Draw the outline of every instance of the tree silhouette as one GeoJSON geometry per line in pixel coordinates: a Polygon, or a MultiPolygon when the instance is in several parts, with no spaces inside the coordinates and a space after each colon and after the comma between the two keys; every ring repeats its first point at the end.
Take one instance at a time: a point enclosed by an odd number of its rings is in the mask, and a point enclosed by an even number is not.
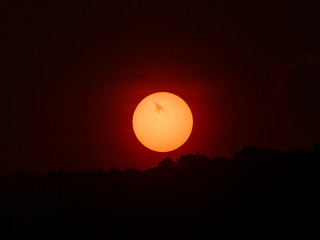
{"type": "Polygon", "coordinates": [[[242,235],[260,237],[280,235],[307,237],[316,233],[317,227],[313,220],[318,204],[317,188],[319,164],[319,145],[315,145],[313,153],[300,148],[286,152],[270,149],[263,149],[247,146],[235,153],[233,158],[229,159],[218,157],[211,159],[198,153],[182,155],[176,160],[168,157],[159,162],[158,166],[143,172],[135,169],[120,171],[114,168],[107,172],[100,169],[88,171],[78,171],[72,172],[61,169],[44,175],[24,173],[0,177],[0,216],[1,220],[0,233],[1,239],[23,239],[27,238],[40,239],[75,238],[84,239],[144,237],[152,238],[161,237],[171,238],[184,237],[200,238],[224,236],[234,237],[242,235]]]}

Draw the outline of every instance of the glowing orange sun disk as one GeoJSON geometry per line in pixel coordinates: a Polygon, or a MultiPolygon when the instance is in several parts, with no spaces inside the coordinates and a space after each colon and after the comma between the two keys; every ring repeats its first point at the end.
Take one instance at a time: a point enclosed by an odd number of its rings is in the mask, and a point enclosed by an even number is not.
{"type": "Polygon", "coordinates": [[[150,95],[145,98],[139,103],[134,112],[132,121],[134,133],[138,139],[145,147],[158,152],[168,152],[177,149],[185,143],[189,137],[191,133],[193,125],[193,119],[191,111],[189,107],[185,101],[176,95],[166,92],[159,92],[150,95]]]}

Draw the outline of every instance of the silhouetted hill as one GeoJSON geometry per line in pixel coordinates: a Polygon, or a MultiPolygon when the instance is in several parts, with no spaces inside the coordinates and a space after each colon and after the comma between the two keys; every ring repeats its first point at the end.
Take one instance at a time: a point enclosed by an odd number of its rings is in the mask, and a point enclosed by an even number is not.
{"type": "Polygon", "coordinates": [[[100,170],[84,172],[80,171],[70,172],[63,170],[51,172],[45,175],[22,173],[0,177],[0,216],[1,220],[0,239],[105,239],[141,237],[150,239],[159,238],[170,239],[188,237],[194,239],[203,239],[209,236],[240,237],[253,237],[259,239],[263,237],[296,237],[305,238],[317,234],[317,222],[319,197],[317,197],[319,177],[319,165],[320,155],[319,148],[317,144],[314,151],[310,152],[301,149],[285,152],[269,149],[261,149],[253,147],[245,147],[240,151],[235,153],[232,159],[218,158],[210,159],[198,153],[183,155],[177,160],[167,158],[161,161],[157,167],[143,172],[135,169],[120,171],[114,168],[107,172],[100,170]]]}

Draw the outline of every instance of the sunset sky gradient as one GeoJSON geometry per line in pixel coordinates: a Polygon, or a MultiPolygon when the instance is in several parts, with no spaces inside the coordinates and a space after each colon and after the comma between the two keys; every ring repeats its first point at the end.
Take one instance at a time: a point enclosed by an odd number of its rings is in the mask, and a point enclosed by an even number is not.
{"type": "Polygon", "coordinates": [[[105,170],[115,167],[122,169],[131,168],[146,169],[154,166],[162,159],[168,156],[177,157],[182,154],[199,152],[210,157],[221,155],[229,157],[243,146],[250,145],[267,148],[288,149],[302,147],[309,149],[316,143],[320,143],[319,82],[320,77],[319,28],[320,17],[317,4],[310,1],[218,1],[78,1],[65,2],[32,0],[28,1],[2,1],[0,11],[2,26],[0,50],[3,61],[1,75],[1,127],[2,145],[0,167],[0,174],[24,171],[41,173],[62,168],[84,170],[100,168],[105,170]],[[193,131],[185,145],[169,154],[150,151],[138,142],[132,129],[132,115],[137,104],[149,94],[162,91],[174,93],[186,101],[192,110],[194,121],[193,131]]]}

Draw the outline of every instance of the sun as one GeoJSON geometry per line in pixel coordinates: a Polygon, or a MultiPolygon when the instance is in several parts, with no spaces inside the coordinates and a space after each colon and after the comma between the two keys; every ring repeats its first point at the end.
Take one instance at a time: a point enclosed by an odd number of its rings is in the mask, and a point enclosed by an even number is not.
{"type": "Polygon", "coordinates": [[[176,95],[168,92],[157,92],[145,97],[137,106],[134,112],[132,121],[134,133],[139,141],[146,147],[154,151],[161,152],[167,152],[172,151],[182,146],[188,139],[192,131],[193,123],[193,117],[190,108],[184,100],[176,95]]]}

